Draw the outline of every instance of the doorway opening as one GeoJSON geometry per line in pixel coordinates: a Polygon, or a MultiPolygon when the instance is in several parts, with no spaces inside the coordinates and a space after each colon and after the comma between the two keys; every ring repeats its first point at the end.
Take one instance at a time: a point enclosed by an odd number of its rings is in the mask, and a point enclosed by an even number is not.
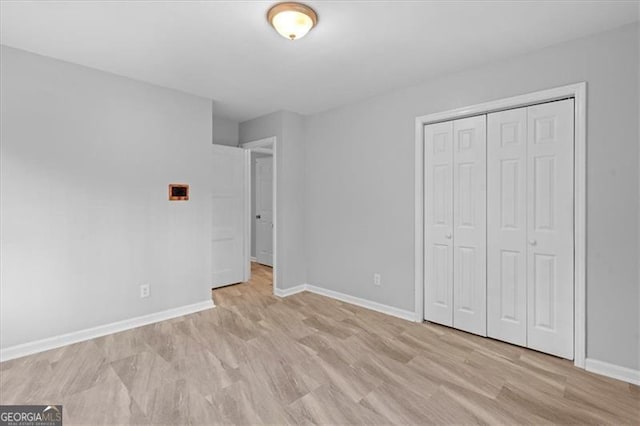
{"type": "Polygon", "coordinates": [[[251,160],[250,183],[251,188],[250,203],[250,253],[252,281],[259,285],[264,285],[268,284],[272,286],[271,292],[275,294],[277,286],[277,199],[277,146],[276,136],[245,143],[240,146],[250,151],[251,160]]]}

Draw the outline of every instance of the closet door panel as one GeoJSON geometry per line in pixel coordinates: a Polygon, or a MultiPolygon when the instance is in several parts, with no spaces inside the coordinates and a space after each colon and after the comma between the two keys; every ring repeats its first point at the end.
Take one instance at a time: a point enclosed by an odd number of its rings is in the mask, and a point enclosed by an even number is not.
{"type": "Polygon", "coordinates": [[[526,184],[527,109],[522,108],[488,114],[487,173],[487,333],[490,337],[516,344],[526,346],[527,318],[526,218],[527,200],[526,184]]]}
{"type": "Polygon", "coordinates": [[[486,336],[486,115],[453,121],[453,262],[454,267],[453,280],[454,295],[453,299],[454,307],[453,322],[455,328],[486,336]]]}
{"type": "Polygon", "coordinates": [[[449,326],[453,326],[453,277],[452,224],[453,216],[452,205],[453,173],[452,169],[453,155],[453,122],[447,122],[424,126],[424,157],[425,168],[424,179],[425,201],[424,209],[425,215],[425,243],[424,274],[425,320],[434,322],[449,326]]]}
{"type": "Polygon", "coordinates": [[[571,99],[528,107],[527,190],[528,196],[527,239],[528,249],[527,270],[528,292],[528,347],[568,359],[573,359],[574,296],[573,221],[573,203],[574,101],[571,99]]]}

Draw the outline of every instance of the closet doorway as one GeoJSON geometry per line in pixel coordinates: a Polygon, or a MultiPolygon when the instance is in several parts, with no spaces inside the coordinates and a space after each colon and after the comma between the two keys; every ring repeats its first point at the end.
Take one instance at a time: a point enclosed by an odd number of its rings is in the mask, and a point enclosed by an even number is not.
{"type": "Polygon", "coordinates": [[[426,320],[516,344],[572,360],[577,366],[584,367],[585,347],[585,105],[586,84],[582,83],[416,118],[416,247],[416,321],[426,320]]]}

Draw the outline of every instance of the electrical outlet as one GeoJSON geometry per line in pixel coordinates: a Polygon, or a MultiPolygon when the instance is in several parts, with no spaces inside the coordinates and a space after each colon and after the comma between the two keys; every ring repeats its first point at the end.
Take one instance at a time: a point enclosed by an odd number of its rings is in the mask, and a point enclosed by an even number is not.
{"type": "Polygon", "coordinates": [[[149,284],[142,284],[144,285],[140,285],[140,298],[145,298],[149,297],[150,293],[150,288],[149,284]]]}
{"type": "Polygon", "coordinates": [[[374,285],[379,286],[381,285],[381,275],[378,273],[374,273],[373,277],[373,281],[374,285]]]}

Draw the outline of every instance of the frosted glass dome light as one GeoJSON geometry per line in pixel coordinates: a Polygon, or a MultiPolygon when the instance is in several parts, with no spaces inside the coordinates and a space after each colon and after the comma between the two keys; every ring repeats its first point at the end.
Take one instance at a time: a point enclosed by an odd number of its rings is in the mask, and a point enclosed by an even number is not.
{"type": "Polygon", "coordinates": [[[317,23],[317,14],[309,7],[303,4],[292,2],[286,2],[274,5],[268,12],[267,17],[268,21],[276,30],[280,34],[287,39],[294,40],[301,38],[307,34],[317,23]]]}

